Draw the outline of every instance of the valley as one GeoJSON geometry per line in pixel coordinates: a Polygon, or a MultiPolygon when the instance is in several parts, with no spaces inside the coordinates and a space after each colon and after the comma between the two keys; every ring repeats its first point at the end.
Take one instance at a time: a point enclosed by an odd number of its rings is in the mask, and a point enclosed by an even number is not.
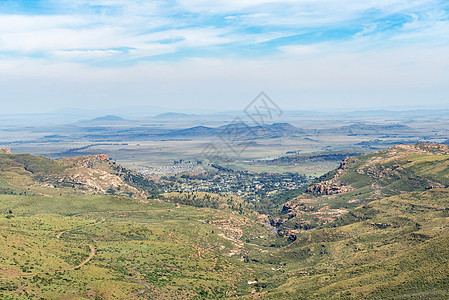
{"type": "Polygon", "coordinates": [[[165,114],[144,120],[107,116],[66,124],[42,125],[34,121],[26,127],[3,128],[0,133],[3,140],[0,152],[0,232],[1,244],[0,271],[0,293],[4,299],[156,299],[261,298],[266,299],[395,298],[401,295],[425,293],[427,299],[447,297],[447,277],[443,271],[448,254],[443,251],[435,253],[431,249],[447,242],[449,223],[449,147],[443,144],[448,140],[445,118],[430,125],[418,118],[412,122],[399,114],[395,122],[387,121],[385,112],[375,116],[359,115],[369,121],[362,123],[353,115],[304,116],[299,120],[297,114],[286,115],[282,123],[273,123],[260,126],[230,121],[232,116],[177,115],[177,121],[165,114]]]}
{"type": "Polygon", "coordinates": [[[262,194],[255,200],[239,194],[238,190],[186,190],[209,180],[254,181],[259,176],[258,185],[269,191],[269,184],[294,178],[281,173],[251,175],[223,167],[159,177],[145,176],[121,166],[104,154],[54,160],[35,156],[11,153],[6,148],[0,156],[0,226],[1,230],[0,293],[4,299],[55,299],[68,298],[91,299],[132,299],[261,298],[268,299],[380,298],[412,297],[422,293],[428,299],[439,299],[447,297],[448,278],[445,272],[449,255],[446,251],[449,231],[449,146],[428,144],[401,145],[364,155],[347,156],[336,169],[319,178],[296,177],[300,184],[291,189],[276,189],[268,194],[262,194]],[[178,187],[178,191],[168,191],[169,187],[178,187]]]}
{"type": "Polygon", "coordinates": [[[151,111],[143,118],[144,110],[137,113],[120,116],[110,115],[89,118],[83,114],[65,112],[41,115],[17,116],[12,115],[0,118],[0,147],[11,148],[14,153],[26,153],[56,159],[88,155],[108,154],[110,158],[125,167],[148,174],[178,173],[197,170],[196,161],[203,161],[205,166],[211,158],[207,150],[212,146],[219,156],[228,158],[226,164],[238,171],[271,172],[295,172],[314,177],[322,175],[335,168],[346,155],[359,155],[400,144],[414,144],[422,142],[446,143],[449,138],[448,115],[447,110],[373,111],[346,111],[339,112],[287,111],[280,117],[273,117],[263,124],[258,124],[240,111],[216,114],[184,114],[168,113],[151,116],[151,111]],[[192,164],[174,164],[178,161],[189,162],[192,164]],[[296,159],[289,161],[288,157],[293,155],[296,159]]]}

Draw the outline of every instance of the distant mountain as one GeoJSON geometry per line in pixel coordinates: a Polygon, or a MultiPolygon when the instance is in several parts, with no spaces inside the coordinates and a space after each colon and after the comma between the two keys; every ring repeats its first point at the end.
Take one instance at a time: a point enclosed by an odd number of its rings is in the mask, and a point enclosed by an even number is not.
{"type": "Polygon", "coordinates": [[[299,134],[303,134],[307,132],[305,130],[294,126],[288,123],[272,123],[274,124],[255,127],[265,131],[274,133],[275,132],[280,133],[299,134]]]}
{"type": "Polygon", "coordinates": [[[174,130],[167,134],[162,135],[173,137],[175,136],[190,137],[217,136],[234,135],[238,138],[244,139],[253,138],[274,138],[299,134],[305,134],[304,130],[296,127],[288,123],[276,123],[267,125],[255,126],[249,126],[245,123],[241,122],[237,122],[215,128],[203,126],[198,126],[180,130],[174,130]]]}
{"type": "Polygon", "coordinates": [[[125,119],[118,116],[112,115],[104,115],[106,116],[98,117],[90,120],[88,121],[95,122],[112,121],[124,121],[125,119]]]}
{"type": "Polygon", "coordinates": [[[190,118],[195,116],[194,114],[178,113],[172,112],[169,112],[165,113],[159,114],[153,117],[153,118],[158,119],[171,119],[186,118],[190,118]]]}
{"type": "Polygon", "coordinates": [[[165,112],[169,110],[168,108],[164,108],[153,106],[124,106],[122,107],[95,109],[66,108],[59,109],[53,112],[57,115],[71,115],[80,117],[82,116],[90,118],[100,115],[118,115],[116,114],[124,115],[131,118],[144,117],[165,112]]]}
{"type": "Polygon", "coordinates": [[[396,124],[380,125],[374,124],[354,123],[356,124],[347,125],[336,128],[320,130],[321,133],[334,133],[352,135],[374,135],[397,134],[395,135],[404,134],[408,134],[414,131],[411,127],[401,124],[396,124]]]}
{"type": "Polygon", "coordinates": [[[172,137],[174,136],[191,137],[212,136],[217,134],[221,131],[216,129],[218,128],[214,128],[203,126],[196,126],[191,128],[176,130],[172,131],[168,133],[164,133],[161,135],[166,136],[172,137]]]}
{"type": "Polygon", "coordinates": [[[275,130],[293,131],[295,131],[295,132],[299,130],[300,129],[288,123],[273,123],[273,124],[266,126],[268,127],[275,130]]]}
{"type": "Polygon", "coordinates": [[[110,124],[123,123],[127,123],[131,122],[132,123],[136,121],[125,119],[124,118],[114,115],[105,115],[103,116],[98,117],[88,120],[83,120],[79,121],[79,123],[90,124],[94,125],[105,124],[105,125],[110,124]]]}

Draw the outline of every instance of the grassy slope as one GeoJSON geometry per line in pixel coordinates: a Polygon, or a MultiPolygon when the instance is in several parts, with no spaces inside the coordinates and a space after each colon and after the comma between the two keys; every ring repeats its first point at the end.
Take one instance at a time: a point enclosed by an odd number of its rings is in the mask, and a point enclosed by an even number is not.
{"type": "MultiPolygon", "coordinates": [[[[63,186],[56,188],[42,184],[74,169],[73,165],[27,155],[0,155],[0,186],[3,190],[0,201],[0,297],[57,299],[64,298],[83,298],[122,299],[139,298],[182,299],[196,297],[221,297],[251,293],[251,287],[246,283],[257,277],[271,276],[272,270],[267,266],[242,262],[245,256],[253,252],[265,251],[265,246],[275,235],[257,221],[253,215],[242,215],[226,211],[164,203],[158,200],[134,199],[121,196],[94,195],[88,190],[63,186]],[[79,269],[70,270],[88,258],[90,251],[88,245],[92,245],[96,251],[94,259],[79,269]],[[265,235],[258,245],[242,242],[248,240],[258,241],[261,234],[265,235]],[[72,230],[62,234],[59,240],[57,234],[67,230],[72,230]]],[[[122,179],[134,183],[136,177],[119,167],[95,161],[94,168],[110,172],[119,172],[122,179]]],[[[137,178],[137,187],[146,183],[137,178]]],[[[76,165],[77,172],[84,171],[82,167],[76,165]]]]}
{"type": "Polygon", "coordinates": [[[448,297],[449,277],[446,272],[449,265],[449,189],[439,189],[423,192],[418,192],[377,200],[354,210],[326,228],[306,232],[296,241],[273,255],[267,262],[277,262],[278,256],[289,265],[290,273],[282,279],[287,282],[273,292],[264,294],[269,298],[305,299],[316,298],[373,298],[390,299],[429,298],[440,299],[448,297]]]}
{"type": "Polygon", "coordinates": [[[449,277],[447,273],[449,262],[449,234],[447,232],[433,239],[406,250],[395,256],[360,266],[347,268],[340,271],[324,274],[289,278],[286,283],[274,292],[266,293],[266,299],[312,299],[316,298],[323,299],[337,298],[344,299],[447,299],[449,295],[449,277]]]}
{"type": "Polygon", "coordinates": [[[425,188],[449,185],[449,157],[444,149],[429,149],[425,146],[391,149],[353,159],[338,180],[353,186],[357,190],[337,195],[304,195],[297,199],[305,204],[295,213],[302,212],[286,223],[287,229],[291,221],[302,222],[309,217],[324,216],[330,211],[339,209],[346,212],[327,219],[310,230],[296,231],[296,238],[287,245],[259,223],[253,214],[242,215],[228,211],[193,207],[150,200],[141,201],[124,197],[100,195],[77,195],[64,188],[62,196],[51,193],[51,188],[42,188],[41,192],[51,196],[43,196],[28,190],[26,180],[36,178],[19,167],[2,173],[0,184],[23,194],[0,196],[0,236],[1,241],[0,276],[4,276],[0,288],[0,295],[27,298],[145,298],[214,298],[251,295],[274,299],[349,298],[414,299],[436,299],[447,298],[449,250],[449,188],[425,188]],[[77,265],[89,256],[88,243],[96,248],[95,258],[79,270],[57,272],[77,265]],[[18,182],[23,178],[24,186],[13,187],[3,180],[12,177],[18,182]],[[74,229],[56,240],[56,234],[66,229],[74,229]],[[37,277],[26,278],[16,276],[39,273],[37,277]],[[105,222],[87,227],[104,218],[105,222]],[[249,286],[248,281],[258,281],[249,286]]]}
{"type": "Polygon", "coordinates": [[[288,276],[283,277],[286,283],[274,291],[263,294],[269,298],[305,299],[314,298],[374,298],[389,299],[430,298],[439,299],[448,297],[449,276],[446,271],[449,265],[449,189],[443,188],[427,189],[431,186],[447,186],[449,176],[449,156],[442,151],[430,151],[426,153],[415,153],[423,150],[421,145],[403,150],[394,149],[383,150],[378,153],[351,159],[350,166],[338,179],[359,188],[352,192],[335,195],[325,195],[312,199],[301,208],[303,213],[286,222],[286,225],[308,221],[307,216],[313,215],[309,208],[323,207],[322,214],[333,208],[347,208],[348,212],[328,223],[317,223],[314,229],[300,232],[296,241],[280,250],[270,258],[260,257],[263,262],[279,262],[278,256],[289,266],[290,271],[288,276]],[[358,202],[350,203],[352,199],[358,199],[358,202]]]}
{"type": "Polygon", "coordinates": [[[148,179],[137,173],[127,169],[101,156],[85,156],[77,158],[70,158],[59,160],[53,160],[41,157],[32,156],[27,154],[0,154],[0,191],[2,194],[53,195],[57,195],[66,193],[73,196],[74,192],[80,194],[99,194],[112,193],[116,195],[129,196],[136,198],[144,198],[154,195],[158,195],[158,187],[153,180],[148,179]]]}
{"type": "Polygon", "coordinates": [[[291,229],[300,228],[302,224],[307,224],[307,228],[319,227],[324,221],[319,219],[319,213],[313,214],[309,213],[310,208],[315,212],[320,211],[324,215],[326,211],[331,219],[339,215],[341,210],[350,210],[374,200],[415,191],[423,191],[432,188],[449,186],[449,150],[447,146],[440,145],[435,149],[430,144],[419,144],[415,146],[398,146],[363,156],[348,158],[338,172],[333,171],[322,177],[322,181],[316,185],[335,186],[341,185],[353,188],[348,192],[331,194],[311,192],[302,194],[290,203],[306,202],[310,204],[298,208],[293,217],[280,215],[283,220],[282,228],[291,229]]]}
{"type": "Polygon", "coordinates": [[[247,217],[222,211],[178,205],[149,200],[145,204],[129,198],[106,196],[45,197],[4,195],[0,197],[0,241],[0,279],[0,295],[12,295],[25,298],[42,297],[49,299],[72,297],[89,298],[95,296],[102,298],[118,298],[122,299],[137,298],[139,293],[144,297],[171,298],[183,299],[198,296],[222,297],[250,293],[250,287],[246,282],[258,277],[271,276],[272,270],[266,265],[244,263],[238,259],[248,254],[265,250],[263,246],[245,244],[241,241],[263,232],[269,236],[269,231],[261,225],[253,225],[254,221],[247,217]],[[66,270],[84,261],[89,254],[88,243],[97,250],[94,259],[79,270],[66,270]],[[62,235],[60,239],[55,238],[58,232],[72,230],[62,235]],[[105,221],[94,226],[86,226],[97,222],[104,217],[105,221]]]}
{"type": "Polygon", "coordinates": [[[426,147],[427,144],[419,144],[414,146],[395,147],[359,157],[349,158],[347,162],[346,170],[337,181],[348,184],[357,189],[356,194],[370,199],[384,197],[412,191],[423,190],[437,185],[444,186],[449,186],[449,148],[443,145],[439,151],[435,149],[426,147]]]}

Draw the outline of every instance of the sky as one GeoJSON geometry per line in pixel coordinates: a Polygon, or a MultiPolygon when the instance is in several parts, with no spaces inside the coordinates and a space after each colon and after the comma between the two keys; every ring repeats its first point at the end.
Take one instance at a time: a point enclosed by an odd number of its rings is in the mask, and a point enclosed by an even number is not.
{"type": "Polygon", "coordinates": [[[66,108],[98,109],[127,106],[158,106],[173,111],[195,112],[242,109],[263,90],[284,110],[409,107],[449,107],[449,1],[421,0],[222,0],[159,0],[155,1],[105,0],[16,0],[0,0],[0,113],[40,113],[66,108]]]}

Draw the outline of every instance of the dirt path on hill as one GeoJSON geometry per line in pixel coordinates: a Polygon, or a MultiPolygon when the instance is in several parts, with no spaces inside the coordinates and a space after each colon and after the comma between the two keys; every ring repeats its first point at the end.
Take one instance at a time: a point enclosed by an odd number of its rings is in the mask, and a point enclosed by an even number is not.
{"type": "MultiPolygon", "coordinates": [[[[169,210],[174,208],[167,208],[168,209],[148,210],[137,210],[115,211],[107,211],[89,212],[79,213],[71,216],[74,217],[89,214],[101,214],[132,213],[137,213],[154,212],[165,211],[169,210]]],[[[55,271],[59,273],[66,271],[69,271],[78,269],[82,267],[92,260],[95,255],[96,255],[96,251],[92,244],[84,244],[89,247],[91,252],[88,258],[81,263],[79,265],[61,270],[55,271]]],[[[59,232],[55,237],[59,240],[65,234],[71,231],[78,230],[84,228],[99,225],[107,220],[103,217],[101,220],[91,224],[84,226],[59,232]]],[[[32,277],[38,275],[45,275],[45,272],[39,272],[41,273],[36,273],[16,275],[11,277],[6,277],[4,278],[0,277],[0,280],[6,280],[24,277],[29,278],[27,277],[32,277]]],[[[6,183],[17,188],[24,189],[14,185],[5,180],[6,183]]],[[[20,239],[20,241],[28,245],[30,244],[25,241],[20,239]]],[[[177,204],[174,209],[181,208],[177,204]]],[[[40,193],[38,193],[44,196],[50,196],[40,193]]],[[[19,239],[9,235],[8,236],[12,238],[19,239]]]]}
{"type": "MultiPolygon", "coordinates": [[[[70,271],[78,269],[82,267],[90,261],[95,255],[95,248],[90,244],[86,244],[90,249],[91,252],[88,258],[83,261],[83,262],[76,266],[56,271],[57,273],[61,273],[66,271],[70,271]]],[[[0,278],[0,280],[7,280],[26,277],[27,278],[36,276],[41,275],[45,275],[48,273],[46,272],[38,272],[40,273],[23,274],[10,277],[8,277],[0,278]]]]}
{"type": "Polygon", "coordinates": [[[80,229],[93,226],[97,225],[106,221],[106,219],[105,218],[101,218],[103,219],[95,223],[80,227],[68,230],[63,231],[57,234],[56,237],[58,239],[60,239],[62,235],[66,233],[71,231],[80,229]]]}
{"type": "Polygon", "coordinates": [[[75,217],[88,214],[107,214],[126,213],[136,213],[155,212],[162,212],[167,211],[173,209],[181,208],[181,206],[175,206],[177,207],[163,209],[145,210],[133,210],[115,211],[103,211],[89,212],[79,213],[71,216],[74,217],[75,217]]]}
{"type": "MultiPolygon", "coordinates": [[[[61,270],[56,271],[57,273],[61,273],[65,271],[69,271],[76,270],[82,267],[88,263],[95,256],[96,252],[95,248],[90,244],[84,244],[89,247],[90,251],[90,253],[89,257],[79,264],[79,265],[61,270]]],[[[58,233],[56,236],[56,239],[60,239],[62,235],[68,232],[88,227],[95,226],[102,223],[106,221],[106,220],[107,219],[103,218],[101,220],[91,224],[81,227],[63,231],[58,233]]],[[[47,273],[45,272],[40,272],[38,273],[24,274],[12,276],[13,277],[0,277],[0,280],[7,280],[26,277],[26,278],[31,277],[33,277],[39,275],[44,275],[47,273]]],[[[25,242],[26,241],[14,237],[10,235],[8,235],[9,237],[14,238],[28,245],[30,245],[29,243],[25,242]]]]}
{"type": "Polygon", "coordinates": [[[29,190],[28,190],[24,188],[11,183],[7,179],[3,178],[4,181],[9,185],[22,190],[26,191],[30,191],[34,193],[42,196],[51,197],[50,195],[35,191],[30,188],[29,190]]]}
{"type": "Polygon", "coordinates": [[[30,244],[22,239],[15,237],[9,234],[7,234],[5,233],[6,236],[19,241],[27,245],[28,246],[30,246],[30,244]]]}
{"type": "Polygon", "coordinates": [[[95,248],[90,244],[85,244],[90,248],[91,252],[91,253],[87,259],[85,260],[80,264],[74,267],[66,269],[65,271],[75,270],[80,268],[90,261],[95,255],[95,248]]]}

